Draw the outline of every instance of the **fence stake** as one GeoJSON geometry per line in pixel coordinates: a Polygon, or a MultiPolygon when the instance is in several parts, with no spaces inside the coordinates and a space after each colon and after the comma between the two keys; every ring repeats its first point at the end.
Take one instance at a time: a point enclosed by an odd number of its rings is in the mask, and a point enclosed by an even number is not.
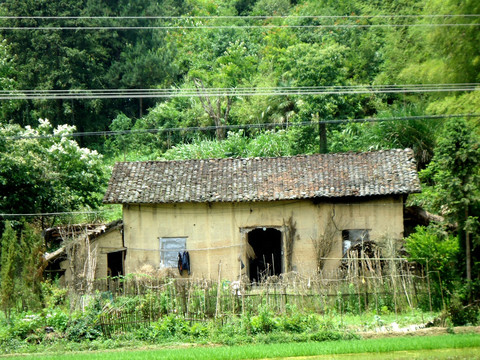
{"type": "Polygon", "coordinates": [[[427,269],[426,268],[427,274],[427,283],[429,296],[429,300],[430,312],[432,312],[432,305],[431,290],[430,286],[429,271],[429,263],[428,259],[426,259],[426,263],[427,269]]]}
{"type": "Polygon", "coordinates": [[[218,277],[217,292],[216,307],[215,314],[215,318],[217,318],[219,313],[220,300],[221,284],[221,266],[222,264],[220,259],[218,266],[218,277]]]}
{"type": "Polygon", "coordinates": [[[439,280],[440,289],[442,301],[444,311],[446,311],[446,305],[444,299],[443,292],[442,281],[440,276],[440,272],[438,270],[437,273],[439,280]]]}

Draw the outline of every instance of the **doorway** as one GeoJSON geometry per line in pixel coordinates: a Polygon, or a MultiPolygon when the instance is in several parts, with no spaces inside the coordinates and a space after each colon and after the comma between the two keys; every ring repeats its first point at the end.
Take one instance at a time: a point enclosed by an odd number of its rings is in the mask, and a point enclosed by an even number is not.
{"type": "Polygon", "coordinates": [[[269,228],[263,227],[251,230],[248,234],[247,241],[253,251],[251,255],[255,255],[249,257],[249,277],[251,282],[260,282],[268,276],[279,275],[281,274],[283,269],[282,252],[282,232],[274,228],[269,228]]]}
{"type": "Polygon", "coordinates": [[[124,274],[124,261],[125,251],[115,251],[117,252],[112,252],[107,254],[107,263],[108,271],[107,269],[108,274],[110,277],[114,277],[123,276],[124,274]]]}

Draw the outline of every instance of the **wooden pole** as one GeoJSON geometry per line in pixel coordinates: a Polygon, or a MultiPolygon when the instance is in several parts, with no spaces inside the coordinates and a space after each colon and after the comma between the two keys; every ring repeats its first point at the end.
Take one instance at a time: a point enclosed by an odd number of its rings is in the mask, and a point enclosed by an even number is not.
{"type": "Polygon", "coordinates": [[[428,259],[426,259],[426,263],[427,269],[426,268],[427,282],[429,298],[429,302],[430,312],[432,312],[432,304],[431,291],[429,275],[429,263],[428,259]]]}
{"type": "Polygon", "coordinates": [[[220,300],[221,288],[221,264],[222,266],[221,259],[218,265],[218,275],[217,292],[216,307],[215,314],[215,318],[217,318],[219,313],[220,300]]]}
{"type": "MultiPolygon", "coordinates": [[[[468,230],[466,230],[465,233],[465,239],[466,259],[466,277],[469,282],[472,280],[471,267],[471,252],[470,235],[468,230]]],[[[465,210],[465,221],[468,221],[469,214],[468,211],[468,205],[465,210]]]]}
{"type": "Polygon", "coordinates": [[[327,152],[327,135],[326,124],[324,123],[319,123],[319,128],[320,148],[320,153],[322,154],[326,154],[327,152]]]}

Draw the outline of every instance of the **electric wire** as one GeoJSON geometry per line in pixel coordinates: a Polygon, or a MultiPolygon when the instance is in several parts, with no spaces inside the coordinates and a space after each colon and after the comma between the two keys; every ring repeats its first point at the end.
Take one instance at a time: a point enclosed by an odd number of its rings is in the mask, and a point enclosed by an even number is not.
{"type": "Polygon", "coordinates": [[[178,30],[201,29],[266,29],[289,28],[297,29],[306,28],[329,29],[358,28],[386,28],[409,27],[479,27],[480,23],[417,23],[415,24],[332,24],[310,25],[291,25],[287,24],[277,25],[212,25],[208,26],[204,25],[184,25],[180,26],[176,25],[168,26],[62,26],[1,26],[0,30],[8,31],[15,30],[28,30],[49,31],[74,30],[72,31],[83,30],[178,30]]]}
{"type": "Polygon", "coordinates": [[[393,85],[370,85],[336,86],[290,87],[248,87],[226,88],[184,88],[156,89],[93,89],[89,90],[83,89],[59,90],[0,90],[0,100],[23,100],[76,99],[110,99],[133,98],[158,98],[191,97],[254,96],[275,96],[298,95],[333,95],[366,94],[405,93],[457,92],[462,91],[480,91],[480,83],[460,83],[456,84],[415,84],[393,85]]]}
{"type": "Polygon", "coordinates": [[[74,215],[98,214],[108,212],[112,212],[117,210],[113,209],[101,209],[103,210],[81,211],[76,211],[60,212],[28,213],[18,213],[14,214],[10,213],[0,213],[0,217],[21,217],[44,216],[51,216],[74,215]]]}
{"type": "Polygon", "coordinates": [[[7,140],[38,139],[63,138],[69,138],[95,136],[114,136],[134,134],[155,134],[181,132],[210,131],[219,129],[230,130],[251,129],[274,128],[282,128],[308,126],[314,126],[322,124],[362,123],[386,122],[391,121],[404,121],[421,120],[438,119],[459,118],[480,117],[480,113],[469,113],[467,114],[454,114],[432,115],[407,116],[399,117],[377,118],[338,119],[334,120],[324,119],[316,121],[291,122],[277,123],[267,123],[247,124],[233,125],[182,127],[140,129],[108,131],[74,132],[75,133],[57,134],[29,135],[22,135],[6,136],[0,137],[0,139],[7,140]]]}
{"type": "MultiPolygon", "coordinates": [[[[222,88],[200,89],[148,89],[72,90],[65,91],[59,90],[26,90],[12,91],[4,90],[0,91],[0,99],[54,99],[111,98],[167,97],[182,96],[187,97],[198,96],[240,96],[309,95],[348,94],[414,92],[473,91],[478,91],[478,83],[473,84],[447,84],[409,85],[402,88],[398,85],[387,86],[317,87],[252,88],[244,88],[228,89],[222,88]]],[[[266,28],[356,28],[379,27],[410,27],[414,26],[441,27],[464,26],[480,26],[476,23],[429,23],[417,24],[331,24],[309,25],[244,25],[234,26],[230,25],[164,26],[74,26],[60,27],[56,26],[0,27],[0,30],[106,30],[203,29],[266,28]]],[[[10,136],[3,139],[17,139],[63,137],[94,136],[107,136],[134,133],[211,130],[219,128],[230,129],[253,128],[287,126],[302,126],[351,122],[370,122],[423,119],[434,119],[452,117],[479,117],[480,114],[458,114],[456,115],[436,115],[408,117],[329,120],[281,124],[276,123],[177,128],[92,132],[31,136],[10,136]]],[[[348,18],[363,19],[388,18],[443,18],[466,17],[480,17],[478,14],[433,14],[429,15],[348,15],[328,16],[322,15],[300,16],[184,16],[180,17],[166,16],[121,16],[115,17],[101,16],[97,17],[85,16],[0,16],[0,19],[84,20],[89,19],[136,19],[179,20],[212,19],[340,19],[348,18]]],[[[12,214],[0,213],[1,217],[16,216],[51,216],[81,214],[96,214],[114,210],[107,210],[12,214]]]]}
{"type": "Polygon", "coordinates": [[[234,19],[244,19],[248,20],[253,19],[337,19],[351,18],[356,19],[385,18],[391,19],[400,18],[437,18],[480,17],[480,14],[426,14],[422,15],[406,14],[380,14],[376,15],[212,15],[196,16],[192,15],[178,16],[158,16],[154,15],[138,16],[52,16],[6,15],[0,16],[0,19],[27,20],[31,19],[44,20],[94,20],[98,19],[103,20],[177,20],[184,20],[225,19],[229,20],[234,19]]]}

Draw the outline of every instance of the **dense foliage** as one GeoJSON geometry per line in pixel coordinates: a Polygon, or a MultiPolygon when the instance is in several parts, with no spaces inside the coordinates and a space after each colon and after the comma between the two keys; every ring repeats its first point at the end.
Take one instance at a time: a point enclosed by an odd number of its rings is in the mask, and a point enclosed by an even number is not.
{"type": "Polygon", "coordinates": [[[95,151],[80,147],[76,141],[68,137],[74,131],[74,127],[65,124],[54,129],[48,120],[40,120],[39,125],[35,128],[28,126],[24,128],[15,124],[0,125],[0,151],[2,155],[0,159],[0,213],[14,214],[23,213],[52,213],[76,210],[86,206],[95,207],[100,203],[105,178],[101,155],[95,151]],[[11,140],[6,137],[26,137],[20,140],[11,140]]]}
{"type": "MultiPolygon", "coordinates": [[[[17,312],[12,316],[8,325],[0,318],[0,350],[4,353],[18,353],[77,349],[110,348],[159,344],[220,344],[227,345],[246,344],[319,342],[346,339],[350,340],[360,338],[356,331],[370,331],[394,324],[403,328],[425,321],[435,321],[439,314],[407,310],[395,313],[385,306],[378,310],[357,312],[354,307],[341,309],[336,305],[325,305],[321,313],[297,305],[292,301],[276,311],[265,293],[257,295],[257,299],[262,298],[258,304],[251,295],[244,299],[247,310],[237,314],[230,310],[241,300],[232,295],[229,288],[219,287],[228,311],[216,318],[207,316],[201,312],[183,313],[181,301],[169,304],[170,292],[176,286],[168,278],[165,286],[137,295],[113,296],[107,293],[98,293],[83,297],[85,306],[80,311],[72,311],[66,293],[50,282],[43,283],[42,290],[45,306],[42,312],[33,313],[17,312]],[[171,311],[171,306],[175,306],[175,311],[171,311]]],[[[197,300],[190,299],[192,307],[197,300]]],[[[206,290],[198,288],[200,294],[206,290]]],[[[390,307],[394,306],[391,298],[390,307]]]]}
{"type": "MultiPolygon", "coordinates": [[[[4,27],[41,26],[206,26],[197,29],[75,30],[1,30],[0,64],[0,83],[3,89],[134,89],[158,87],[163,88],[196,89],[220,87],[330,86],[335,85],[477,83],[480,70],[478,43],[480,39],[475,26],[347,27],[353,25],[421,24],[431,20],[427,18],[392,18],[383,19],[341,18],[330,20],[311,18],[279,19],[123,19],[2,19],[4,27]],[[274,25],[311,26],[320,24],[340,27],[297,28],[293,27],[267,27],[274,25]],[[214,27],[237,24],[238,28],[214,27]]],[[[320,119],[347,119],[375,116],[411,115],[411,105],[415,106],[415,114],[474,113],[479,100],[477,93],[452,93],[328,95],[248,96],[209,98],[204,97],[161,99],[16,100],[2,103],[3,120],[11,120],[22,125],[34,125],[38,118],[47,118],[55,125],[69,123],[81,131],[116,129],[113,121],[120,113],[130,118],[128,129],[165,128],[189,126],[296,122],[320,119]],[[142,116],[148,108],[149,114],[142,116]]],[[[315,15],[379,15],[479,14],[480,6],[476,1],[409,0],[374,3],[364,0],[335,2],[327,1],[256,1],[144,0],[133,3],[126,1],[28,1],[6,0],[0,6],[0,14],[8,16],[154,16],[315,15]]],[[[174,132],[140,140],[142,152],[153,156],[174,144],[191,141],[197,135],[174,132]]],[[[375,124],[369,124],[368,131],[356,134],[366,148],[410,145],[416,149],[419,144],[411,141],[374,142],[370,133],[384,132],[375,124]]],[[[307,127],[298,132],[299,152],[318,151],[318,132],[307,127]]],[[[338,132],[349,131],[349,125],[328,126],[329,141],[338,132]]],[[[330,151],[350,147],[348,138],[339,144],[337,138],[330,151]]],[[[456,23],[478,23],[478,18],[453,18],[456,23]]],[[[401,129],[407,139],[415,134],[416,126],[401,129]]],[[[423,150],[431,156],[431,140],[425,140],[426,149],[419,149],[419,160],[423,150]]],[[[104,142],[97,138],[85,138],[87,142],[102,146],[104,142]]],[[[217,130],[216,138],[223,138],[227,132],[217,130]]]]}
{"type": "MultiPolygon", "coordinates": [[[[475,292],[480,293],[480,142],[479,91],[456,91],[385,93],[296,94],[255,96],[255,89],[248,95],[207,97],[199,94],[207,88],[287,88],[304,89],[314,86],[355,86],[359,89],[367,85],[468,83],[475,87],[480,80],[480,34],[478,27],[480,17],[427,17],[436,14],[480,14],[480,2],[473,0],[334,1],[330,0],[165,0],[114,1],[68,0],[5,0],[0,3],[0,91],[95,89],[162,89],[193,90],[199,96],[163,98],[78,99],[36,100],[1,99],[0,106],[0,214],[58,213],[99,207],[110,165],[117,160],[136,160],[271,156],[326,152],[362,151],[409,147],[415,151],[424,193],[409,197],[409,201],[444,217],[443,224],[420,229],[408,239],[406,248],[412,258],[431,258],[431,266],[444,277],[446,290],[461,289],[452,305],[462,310],[475,292]],[[169,29],[98,29],[42,30],[10,29],[28,26],[58,27],[101,26],[165,26],[169,29]],[[72,141],[74,131],[117,131],[113,136],[84,136],[72,141]],[[114,19],[110,16],[166,16],[161,19],[114,19]],[[287,18],[232,18],[236,16],[283,15],[287,18]],[[427,116],[474,114],[446,119],[427,116]],[[345,120],[338,123],[316,124],[321,120],[345,120]],[[334,18],[315,18],[311,15],[341,16],[334,18]],[[455,23],[466,26],[434,26],[455,23]],[[379,121],[359,122],[367,117],[379,121]],[[461,278],[469,279],[463,288],[461,278]],[[372,15],[393,15],[368,18],[372,15]]],[[[37,237],[18,215],[6,224],[7,216],[1,216],[1,304],[7,315],[14,294],[39,294],[35,269],[42,268],[37,256],[42,249],[37,237]],[[15,271],[11,253],[21,253],[25,262],[15,271]],[[16,287],[14,277],[22,278],[22,285],[16,287]]],[[[58,221],[57,217],[41,218],[28,218],[39,229],[58,221]]],[[[38,303],[43,300],[24,298],[26,302],[38,303]]]]}

